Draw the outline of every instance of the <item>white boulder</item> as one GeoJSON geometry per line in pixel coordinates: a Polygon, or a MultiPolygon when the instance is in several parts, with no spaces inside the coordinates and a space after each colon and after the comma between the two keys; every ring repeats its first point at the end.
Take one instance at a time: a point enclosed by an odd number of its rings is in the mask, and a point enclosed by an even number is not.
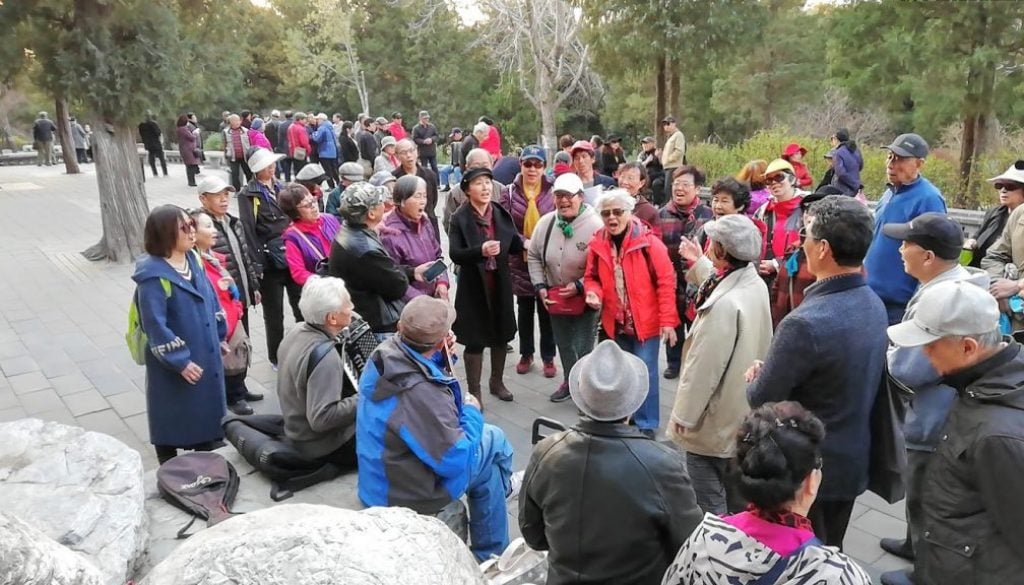
{"type": "Polygon", "coordinates": [[[456,585],[484,585],[485,581],[469,549],[439,520],[402,508],[374,508],[358,511],[313,504],[284,504],[237,516],[202,531],[187,540],[149,573],[140,585],[220,585],[226,583],[244,583],[248,585],[282,585],[298,583],[343,583],[347,585],[406,585],[413,583],[456,585]]]}
{"type": "Polygon", "coordinates": [[[140,454],[110,436],[39,419],[24,419],[0,425],[0,498],[5,512],[15,516],[60,544],[87,557],[100,571],[105,585],[122,585],[131,578],[136,564],[144,549],[147,537],[147,518],[144,507],[143,468],[140,454]]]}
{"type": "Polygon", "coordinates": [[[35,584],[58,585],[100,585],[104,582],[99,572],[88,560],[54,541],[17,518],[0,511],[0,583],[18,585],[35,584]]]}

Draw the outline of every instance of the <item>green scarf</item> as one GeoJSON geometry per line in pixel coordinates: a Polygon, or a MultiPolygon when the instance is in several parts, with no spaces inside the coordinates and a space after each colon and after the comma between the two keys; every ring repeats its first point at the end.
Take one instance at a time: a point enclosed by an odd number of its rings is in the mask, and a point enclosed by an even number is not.
{"type": "MultiPolygon", "coordinates": [[[[576,219],[567,220],[556,214],[557,220],[556,226],[563,232],[566,239],[571,239],[573,236],[573,231],[572,222],[576,219]]],[[[582,203],[577,217],[583,214],[587,207],[586,203],[582,203]]]]}

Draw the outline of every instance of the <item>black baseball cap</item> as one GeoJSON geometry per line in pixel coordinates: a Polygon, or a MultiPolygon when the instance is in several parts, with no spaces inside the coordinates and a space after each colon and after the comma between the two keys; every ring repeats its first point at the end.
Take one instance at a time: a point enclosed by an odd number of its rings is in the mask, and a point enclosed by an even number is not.
{"type": "Polygon", "coordinates": [[[926,212],[906,223],[893,223],[887,224],[882,227],[883,234],[893,239],[912,242],[946,260],[954,260],[959,258],[964,240],[963,230],[958,222],[945,214],[936,212],[926,212]]]}
{"type": "Polygon", "coordinates": [[[920,135],[912,133],[898,135],[891,144],[882,148],[886,149],[901,157],[910,157],[922,159],[926,158],[929,152],[929,145],[920,135]]]}

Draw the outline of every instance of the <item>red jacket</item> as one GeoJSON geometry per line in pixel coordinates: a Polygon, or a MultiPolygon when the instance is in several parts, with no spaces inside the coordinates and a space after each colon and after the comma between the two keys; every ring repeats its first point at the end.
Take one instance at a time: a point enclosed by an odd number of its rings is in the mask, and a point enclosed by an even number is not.
{"type": "Polygon", "coordinates": [[[396,141],[399,141],[407,137],[407,133],[402,125],[401,121],[395,120],[388,125],[387,128],[391,136],[395,138],[396,141]]]}
{"type": "Polygon", "coordinates": [[[809,172],[808,167],[803,162],[793,161],[789,161],[793,167],[798,181],[797,187],[804,189],[809,189],[813,188],[814,182],[813,178],[809,172]]]}
{"type": "Polygon", "coordinates": [[[488,136],[480,143],[480,147],[486,150],[495,158],[501,157],[501,137],[498,129],[494,126],[490,126],[488,136]]]}
{"type": "Polygon", "coordinates": [[[296,122],[289,125],[287,134],[288,140],[288,154],[289,158],[294,158],[294,152],[297,147],[305,148],[307,161],[312,150],[307,129],[305,125],[296,122]]]}
{"type": "MultiPolygon", "coordinates": [[[[627,293],[638,339],[642,341],[658,336],[662,327],[679,327],[680,321],[676,305],[676,277],[667,249],[659,237],[655,236],[649,227],[634,218],[622,244],[622,261],[627,293]]],[[[585,293],[594,292],[601,299],[602,305],[601,323],[607,336],[614,339],[616,315],[620,309],[615,284],[612,242],[606,228],[602,228],[594,236],[589,245],[584,284],[585,293]]]]}
{"type": "Polygon", "coordinates": [[[227,327],[226,340],[231,338],[240,320],[243,310],[240,300],[233,298],[228,286],[221,286],[221,279],[231,279],[225,268],[227,257],[223,254],[211,250],[208,257],[204,255],[203,266],[207,277],[217,295],[220,306],[224,313],[227,327]]]}

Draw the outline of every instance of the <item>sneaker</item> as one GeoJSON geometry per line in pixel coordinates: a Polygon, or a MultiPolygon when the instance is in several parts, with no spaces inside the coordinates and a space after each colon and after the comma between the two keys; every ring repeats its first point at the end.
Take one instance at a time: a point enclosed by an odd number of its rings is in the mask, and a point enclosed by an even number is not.
{"type": "Polygon", "coordinates": [[[510,478],[510,489],[505,501],[510,502],[519,496],[522,485],[525,471],[519,471],[513,473],[510,478]]]}
{"type": "Polygon", "coordinates": [[[530,369],[532,365],[533,361],[533,356],[522,356],[516,366],[516,370],[517,374],[522,375],[526,374],[530,369]]]}
{"type": "Polygon", "coordinates": [[[232,412],[237,415],[250,415],[254,413],[254,411],[244,399],[242,399],[228,405],[228,409],[232,412]]]}
{"type": "Polygon", "coordinates": [[[666,379],[677,379],[679,376],[679,370],[676,368],[672,368],[670,367],[665,369],[663,376],[666,379]]]}
{"type": "Polygon", "coordinates": [[[554,378],[557,374],[557,370],[555,365],[552,360],[548,360],[543,362],[543,373],[544,377],[549,378],[554,378]]]}
{"type": "Polygon", "coordinates": [[[271,363],[272,370],[275,372],[279,371],[278,370],[278,364],[274,363],[271,363]]]}
{"type": "Polygon", "coordinates": [[[551,395],[550,400],[552,402],[558,403],[566,401],[570,398],[568,383],[564,381],[559,387],[554,394],[551,395]]]}

